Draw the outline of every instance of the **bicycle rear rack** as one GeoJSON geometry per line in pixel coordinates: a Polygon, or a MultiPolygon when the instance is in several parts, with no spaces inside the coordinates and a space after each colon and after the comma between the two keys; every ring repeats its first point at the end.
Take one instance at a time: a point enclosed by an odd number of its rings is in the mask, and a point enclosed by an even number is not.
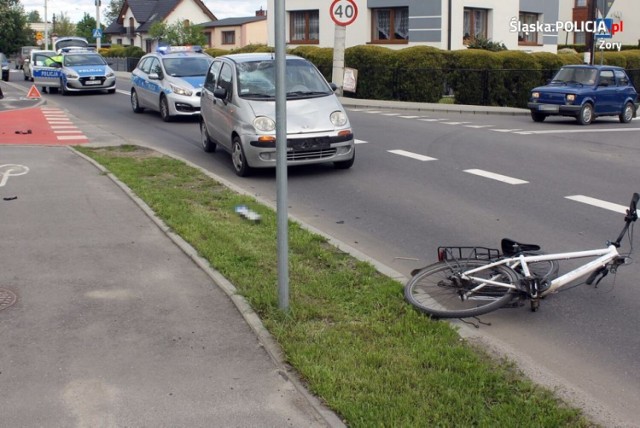
{"type": "Polygon", "coordinates": [[[438,247],[438,261],[455,260],[494,260],[500,257],[501,253],[498,249],[483,247],[455,246],[445,246],[441,247],[438,247]]]}

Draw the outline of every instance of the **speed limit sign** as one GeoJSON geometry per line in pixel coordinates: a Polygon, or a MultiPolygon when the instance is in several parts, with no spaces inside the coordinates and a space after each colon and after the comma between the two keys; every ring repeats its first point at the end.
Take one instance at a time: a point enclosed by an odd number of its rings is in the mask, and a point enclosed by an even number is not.
{"type": "Polygon", "coordinates": [[[358,9],[355,0],[334,0],[331,5],[330,10],[330,14],[333,21],[338,25],[343,26],[347,26],[354,22],[357,17],[358,9]]]}

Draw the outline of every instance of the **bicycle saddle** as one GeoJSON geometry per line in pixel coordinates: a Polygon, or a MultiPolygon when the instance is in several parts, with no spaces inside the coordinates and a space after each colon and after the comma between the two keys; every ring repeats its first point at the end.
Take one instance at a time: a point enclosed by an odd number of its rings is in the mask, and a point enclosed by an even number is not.
{"type": "Polygon", "coordinates": [[[541,247],[535,244],[530,244],[520,243],[513,240],[504,237],[501,241],[501,247],[502,251],[505,256],[511,256],[523,251],[539,251],[541,247]]]}

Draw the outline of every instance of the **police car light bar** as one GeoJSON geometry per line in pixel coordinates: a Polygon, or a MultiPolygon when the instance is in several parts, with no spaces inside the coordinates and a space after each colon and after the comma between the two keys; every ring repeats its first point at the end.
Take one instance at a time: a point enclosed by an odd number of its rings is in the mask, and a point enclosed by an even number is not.
{"type": "Polygon", "coordinates": [[[201,46],[195,45],[189,45],[185,46],[160,46],[155,50],[159,53],[163,55],[173,53],[185,53],[189,52],[202,53],[203,51],[201,46]]]}
{"type": "Polygon", "coordinates": [[[71,47],[66,47],[59,49],[59,53],[69,53],[88,52],[96,52],[95,48],[90,48],[73,46],[71,47]]]}

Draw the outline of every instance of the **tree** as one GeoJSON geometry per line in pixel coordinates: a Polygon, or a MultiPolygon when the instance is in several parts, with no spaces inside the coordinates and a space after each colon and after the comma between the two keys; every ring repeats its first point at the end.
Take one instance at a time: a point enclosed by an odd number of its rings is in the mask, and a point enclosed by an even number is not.
{"type": "Polygon", "coordinates": [[[40,13],[36,10],[35,10],[28,12],[26,19],[28,23],[39,23],[43,21],[39,14],[40,13]]]}
{"type": "Polygon", "coordinates": [[[180,46],[185,45],[202,45],[206,44],[206,39],[202,27],[197,25],[190,25],[178,20],[175,24],[167,24],[163,22],[156,22],[150,26],[149,33],[152,37],[160,41],[164,41],[170,45],[176,45],[180,46]]]}
{"type": "Polygon", "coordinates": [[[67,36],[71,36],[75,35],[76,29],[76,25],[72,23],[67,15],[63,11],[58,16],[54,15],[53,31],[58,37],[67,36]]]}
{"type": "Polygon", "coordinates": [[[34,34],[28,27],[24,10],[19,0],[0,0],[0,51],[8,55],[19,51],[20,46],[32,45],[35,43],[34,34]]]}
{"type": "Polygon", "coordinates": [[[110,0],[109,4],[105,13],[104,14],[104,22],[109,25],[117,20],[124,3],[124,0],[110,0]]]}
{"type": "MultiPolygon", "coordinates": [[[[93,36],[93,32],[96,27],[96,22],[95,18],[91,17],[89,14],[85,13],[82,19],[76,25],[76,36],[83,37],[87,39],[90,44],[95,44],[96,40],[93,36]]],[[[101,24],[101,28],[104,30],[105,26],[101,24]]]]}

